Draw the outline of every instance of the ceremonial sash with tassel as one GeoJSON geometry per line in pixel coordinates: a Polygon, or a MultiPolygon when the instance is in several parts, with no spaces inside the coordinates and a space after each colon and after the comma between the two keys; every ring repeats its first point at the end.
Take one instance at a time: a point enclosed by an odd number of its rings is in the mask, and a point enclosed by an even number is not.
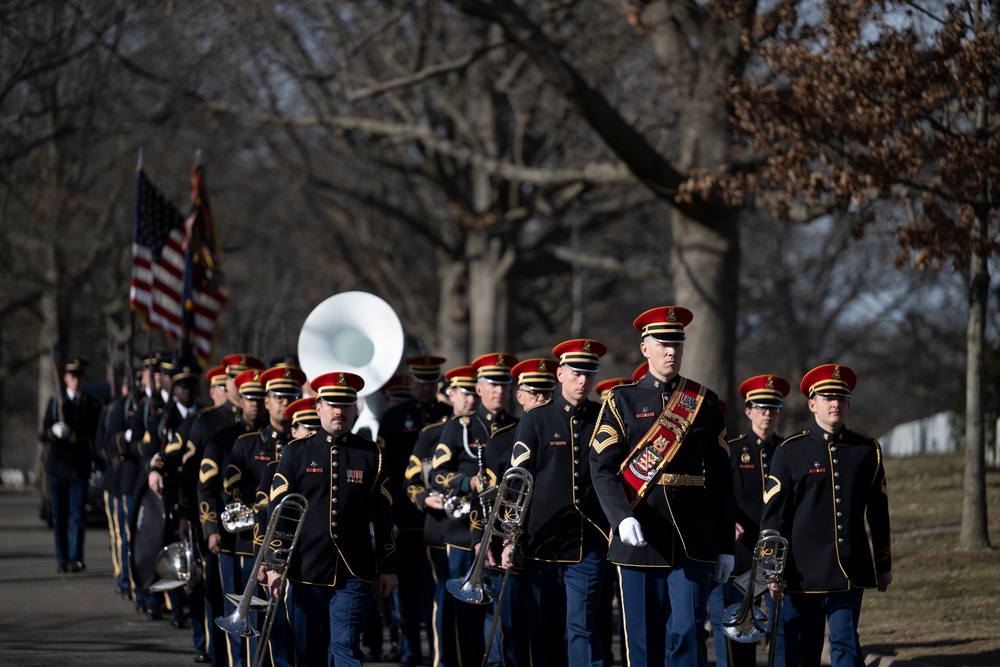
{"type": "Polygon", "coordinates": [[[679,385],[667,402],[662,412],[652,426],[625,459],[619,471],[628,498],[633,508],[645,497],[656,478],[675,456],[695,419],[705,397],[706,389],[698,383],[682,377],[679,385]]]}

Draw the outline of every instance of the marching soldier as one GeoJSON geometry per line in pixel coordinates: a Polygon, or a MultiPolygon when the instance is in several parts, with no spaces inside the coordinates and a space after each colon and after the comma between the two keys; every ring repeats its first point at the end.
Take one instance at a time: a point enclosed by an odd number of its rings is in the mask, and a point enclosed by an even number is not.
{"type": "MultiPolygon", "coordinates": [[[[406,495],[424,516],[423,538],[427,557],[432,566],[435,588],[431,627],[432,633],[433,667],[457,665],[457,648],[455,632],[454,599],[447,591],[446,584],[450,575],[443,529],[449,519],[444,510],[444,497],[432,488],[429,479],[433,465],[432,456],[448,418],[444,418],[422,429],[413,450],[406,471],[406,495]]],[[[453,419],[475,412],[479,399],[475,389],[476,384],[475,371],[471,366],[461,366],[448,370],[445,374],[447,385],[445,392],[451,405],[453,419]]]]}
{"type": "MultiPolygon", "coordinates": [[[[775,451],[784,438],[776,434],[784,399],[790,391],[790,384],[783,378],[773,375],[758,375],[745,380],[738,389],[745,402],[744,411],[752,426],[749,432],[729,441],[736,516],[734,577],[751,570],[756,544],[760,534],[760,518],[763,506],[763,490],[773,462],[775,451]]],[[[714,635],[717,664],[735,667],[753,667],[756,663],[756,645],[752,643],[734,642],[722,630],[722,614],[727,606],[741,602],[743,597],[731,579],[722,584],[712,582],[709,603],[710,617],[714,635]]],[[[775,655],[775,664],[784,665],[781,625],[775,655]]],[[[774,599],[767,593],[765,598],[769,620],[774,618],[774,599]]]]}
{"type": "MultiPolygon", "coordinates": [[[[299,398],[291,403],[285,410],[285,417],[289,424],[289,443],[279,443],[275,459],[267,463],[263,470],[256,497],[257,522],[255,527],[257,548],[261,548],[267,528],[270,489],[283,449],[294,441],[309,438],[322,427],[315,406],[315,398],[299,398]]],[[[271,656],[271,664],[275,667],[292,667],[294,663],[294,643],[292,639],[292,630],[288,623],[288,617],[284,599],[279,599],[274,612],[276,618],[269,635],[268,649],[271,656]]],[[[266,565],[261,565],[265,571],[263,579],[266,583],[266,565]]]]}
{"type": "Polygon", "coordinates": [[[82,391],[87,361],[77,358],[63,364],[62,387],[56,387],[59,393],[48,402],[39,439],[46,445],[44,470],[48,477],[57,566],[58,573],[84,571],[85,508],[87,488],[92,466],[95,436],[101,411],[100,401],[82,391]]]}
{"type": "MultiPolygon", "coordinates": [[[[314,436],[293,442],[283,451],[272,483],[268,514],[272,517],[287,494],[302,494],[310,504],[300,528],[300,539],[286,573],[290,586],[286,600],[295,638],[295,663],[301,667],[316,665],[344,667],[363,663],[360,637],[374,588],[380,597],[386,597],[397,587],[390,494],[383,454],[375,443],[350,431],[356,417],[357,392],[365,386],[362,378],[351,373],[334,372],[314,378],[310,386],[318,393],[315,405],[322,427],[314,436]],[[374,527],[374,546],[369,525],[374,527]]],[[[278,596],[281,575],[271,570],[267,574],[271,595],[278,596]]]]}
{"type": "MultiPolygon", "coordinates": [[[[223,476],[232,457],[236,441],[240,436],[259,430],[265,417],[262,404],[266,395],[260,381],[261,371],[256,368],[239,373],[234,381],[239,395],[241,418],[237,423],[220,429],[208,440],[200,466],[198,497],[201,525],[207,541],[208,550],[218,557],[222,595],[242,594],[246,584],[236,551],[236,536],[221,525],[222,515],[229,498],[225,491],[225,480],[223,476]]],[[[226,637],[229,654],[229,664],[234,667],[242,666],[245,655],[245,648],[240,637],[230,634],[226,637]]],[[[227,597],[223,605],[226,616],[235,609],[235,604],[227,597]]],[[[216,649],[216,661],[220,657],[216,649]]]]}
{"type": "MultiPolygon", "coordinates": [[[[556,384],[554,369],[557,365],[554,360],[543,358],[532,358],[520,362],[513,367],[511,373],[515,380],[515,399],[524,411],[551,399],[556,384]]],[[[509,456],[503,462],[504,468],[509,463],[509,456]]]]}
{"type": "Polygon", "coordinates": [[[626,639],[627,664],[705,665],[708,657],[699,623],[706,605],[710,580],[725,581],[733,569],[734,533],[733,495],[724,423],[717,395],[700,384],[680,375],[686,326],[693,319],[690,310],[668,305],[644,312],[632,324],[641,334],[640,350],[649,363],[647,374],[636,383],[613,388],[604,403],[590,447],[591,469],[598,496],[612,528],[608,559],[617,566],[626,639]]]}
{"type": "Polygon", "coordinates": [[[884,592],[892,582],[889,514],[886,482],[880,446],[875,439],[847,429],[845,423],[857,377],[849,367],[826,363],[806,373],[799,386],[816,421],[810,429],[785,440],[776,451],[763,496],[762,529],[775,529],[790,542],[784,571],[787,591],[784,607],[786,664],[810,666],[819,665],[824,641],[824,624],[829,628],[830,660],[834,667],[856,667],[865,663],[857,631],[864,588],[874,588],[884,592]],[[871,538],[866,534],[866,519],[871,538]]]}
{"type": "MultiPolygon", "coordinates": [[[[521,539],[531,643],[532,665],[604,665],[604,654],[596,628],[596,615],[603,583],[607,551],[607,523],[592,483],[587,449],[597,421],[600,405],[588,399],[606,346],[590,339],[573,339],[555,346],[552,354],[560,359],[556,370],[557,388],[552,400],[527,410],[518,427],[510,463],[531,473],[534,480],[533,496],[524,518],[524,533],[521,539]]],[[[512,566],[513,550],[509,545],[504,548],[503,567],[512,566]]]]}
{"type": "MultiPolygon", "coordinates": [[[[476,373],[476,392],[482,401],[474,413],[454,418],[443,427],[440,441],[434,450],[431,482],[434,489],[450,498],[445,503],[456,505],[456,509],[445,528],[445,541],[448,553],[450,577],[465,577],[473,563],[475,538],[472,531],[482,531],[486,517],[477,494],[495,483],[496,479],[489,479],[485,459],[489,441],[498,432],[513,425],[516,421],[506,410],[512,383],[511,368],[519,361],[507,353],[491,353],[480,356],[471,364],[476,373]]],[[[459,602],[456,607],[456,629],[459,645],[460,664],[474,664],[481,661],[485,651],[485,630],[487,619],[485,611],[481,606],[459,602]]]]}
{"type": "Polygon", "coordinates": [[[437,385],[441,377],[440,365],[446,360],[442,357],[425,355],[410,357],[404,360],[409,369],[405,385],[387,388],[387,396],[395,391],[400,397],[399,389],[404,387],[410,396],[385,411],[379,424],[378,439],[387,460],[390,489],[393,495],[393,518],[398,531],[396,541],[399,609],[398,614],[402,640],[400,644],[400,662],[404,665],[423,663],[421,635],[422,595],[426,583],[433,578],[423,548],[424,517],[406,496],[404,487],[406,468],[421,430],[427,425],[441,420],[447,413],[447,408],[436,400],[437,385]]]}
{"type": "MultiPolygon", "coordinates": [[[[257,421],[261,430],[237,436],[224,473],[223,490],[227,498],[227,504],[250,508],[254,503],[264,470],[268,463],[277,460],[279,450],[288,440],[288,421],[285,411],[290,401],[301,397],[301,387],[307,380],[302,370],[285,364],[259,373],[257,381],[263,390],[263,410],[257,421]]],[[[264,534],[256,528],[255,514],[247,513],[245,528],[235,532],[234,554],[243,586],[252,578],[257,578],[257,572],[253,570],[256,549],[260,546],[264,534]]],[[[257,649],[256,636],[247,640],[247,662],[252,661],[257,649]]],[[[249,383],[243,376],[254,371],[246,371],[236,378],[244,383],[241,388],[241,408],[248,397],[246,388],[249,383]]]]}

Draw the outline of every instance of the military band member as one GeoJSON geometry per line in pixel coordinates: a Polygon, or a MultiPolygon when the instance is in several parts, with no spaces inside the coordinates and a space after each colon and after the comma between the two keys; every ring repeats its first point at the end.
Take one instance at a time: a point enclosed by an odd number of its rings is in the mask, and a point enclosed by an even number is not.
{"type": "MultiPolygon", "coordinates": [[[[533,495],[526,511],[520,544],[524,559],[524,576],[527,593],[528,624],[530,628],[532,664],[557,666],[604,665],[604,653],[596,627],[596,616],[606,568],[608,525],[591,480],[588,446],[593,435],[600,407],[589,398],[606,345],[589,339],[573,339],[557,345],[552,352],[559,359],[556,372],[557,388],[552,400],[527,410],[518,427],[510,465],[527,470],[534,479],[533,495]]],[[[503,567],[512,565],[513,548],[509,545],[504,548],[503,567]]]]}
{"type": "MultiPolygon", "coordinates": [[[[447,407],[440,404],[436,397],[438,382],[441,378],[441,365],[446,360],[440,356],[424,355],[406,358],[404,362],[409,368],[403,387],[409,395],[385,411],[379,424],[378,439],[387,460],[390,489],[393,495],[393,519],[398,531],[396,541],[399,609],[397,609],[402,640],[400,644],[400,662],[405,665],[423,663],[421,632],[423,590],[432,577],[424,551],[423,540],[424,516],[409,500],[404,488],[406,468],[419,434],[426,425],[437,422],[447,415],[447,407]]],[[[402,396],[397,385],[388,389],[389,394],[395,390],[398,399],[402,396]]],[[[432,625],[427,618],[428,632],[432,625]]]]}
{"type": "Polygon", "coordinates": [[[881,448],[875,439],[847,429],[845,424],[857,379],[850,367],[826,363],[806,373],[799,386],[816,421],[810,429],[787,439],[778,448],[765,486],[761,529],[775,529],[790,542],[784,574],[787,591],[784,604],[786,665],[820,665],[825,625],[829,628],[830,660],[834,667],[857,667],[865,663],[857,631],[864,588],[875,588],[883,592],[892,583],[889,510],[881,448]],[[866,532],[866,518],[871,540],[866,532]]]}
{"type": "Polygon", "coordinates": [[[707,649],[698,620],[703,620],[710,580],[725,581],[733,568],[734,534],[733,494],[723,416],[715,393],[680,374],[686,327],[694,317],[688,309],[668,305],[644,312],[632,324],[641,334],[640,350],[649,363],[647,374],[638,382],[613,388],[603,405],[590,450],[592,475],[599,499],[612,528],[608,559],[617,566],[629,665],[671,664],[675,667],[707,664],[707,649]]]}
{"type": "MultiPolygon", "coordinates": [[[[785,399],[791,389],[787,380],[775,375],[758,375],[745,380],[738,389],[745,402],[744,412],[751,425],[750,431],[729,441],[736,514],[735,539],[735,565],[731,579],[722,584],[712,582],[709,605],[711,623],[713,630],[717,664],[735,667],[753,667],[756,663],[756,644],[732,641],[722,629],[722,614],[727,606],[742,602],[744,596],[733,582],[733,578],[749,571],[752,565],[756,544],[759,538],[764,485],[770,471],[775,451],[784,438],[776,433],[785,399]]],[[[776,665],[784,665],[782,634],[780,625],[774,661],[776,665]]],[[[774,601],[770,593],[765,593],[768,618],[774,619],[774,601]]]]}
{"type": "MultiPolygon", "coordinates": [[[[446,525],[444,538],[447,546],[450,577],[465,577],[473,564],[475,539],[471,530],[482,530],[485,519],[482,505],[477,496],[480,490],[487,488],[496,481],[488,479],[485,460],[489,440],[495,433],[514,423],[514,418],[506,410],[512,383],[511,368],[519,361],[511,355],[498,352],[480,356],[471,364],[476,373],[476,390],[481,402],[474,413],[452,418],[443,428],[440,441],[434,449],[431,483],[434,489],[448,497],[445,503],[456,505],[461,518],[451,518],[446,525]]],[[[486,614],[483,607],[459,601],[456,605],[456,627],[460,664],[475,664],[481,661],[485,652],[486,614]]]]}
{"type": "MultiPolygon", "coordinates": [[[[374,588],[380,597],[386,597],[397,587],[390,493],[383,454],[374,442],[350,432],[356,417],[357,393],[365,386],[362,377],[349,373],[333,372],[314,378],[310,387],[317,392],[316,408],[322,427],[314,436],[291,443],[282,453],[271,489],[268,512],[272,514],[289,493],[303,494],[309,504],[300,533],[300,539],[286,573],[290,585],[286,601],[295,639],[295,662],[300,667],[316,665],[345,667],[363,664],[360,637],[374,588]],[[370,522],[374,530],[374,545],[369,526],[370,522]]],[[[269,571],[267,575],[272,595],[278,595],[280,573],[269,571]]]]}
{"type": "Polygon", "coordinates": [[[77,358],[63,364],[62,387],[57,387],[58,393],[48,403],[39,440],[45,444],[45,472],[48,478],[57,565],[57,572],[79,572],[85,569],[84,556],[86,494],[94,456],[94,440],[101,414],[101,404],[97,399],[82,391],[87,361],[77,358]]]}
{"type": "MultiPolygon", "coordinates": [[[[444,533],[448,518],[444,510],[444,496],[432,489],[429,479],[432,467],[432,457],[448,417],[425,427],[419,435],[407,466],[405,490],[408,498],[425,516],[423,535],[427,558],[432,567],[435,585],[431,627],[433,656],[431,666],[438,667],[457,665],[457,651],[454,610],[455,600],[447,591],[446,584],[450,576],[444,533]]],[[[450,419],[474,413],[480,400],[476,392],[475,369],[471,366],[460,366],[449,370],[445,374],[447,385],[445,390],[452,412],[450,419]]]]}
{"type": "MultiPolygon", "coordinates": [[[[555,376],[554,369],[557,365],[554,360],[543,358],[531,358],[520,362],[512,368],[511,374],[514,378],[515,386],[515,399],[524,411],[551,399],[555,386],[555,376]]],[[[504,468],[509,463],[509,456],[503,462],[504,468]]]]}
{"type": "MultiPolygon", "coordinates": [[[[208,551],[217,556],[223,596],[242,594],[245,588],[245,581],[236,550],[236,536],[222,526],[222,514],[230,499],[225,490],[225,472],[232,457],[237,440],[240,436],[259,430],[265,418],[263,407],[265,392],[259,378],[263,371],[253,369],[240,372],[233,381],[240,399],[241,420],[219,430],[208,440],[200,466],[198,497],[201,526],[207,542],[208,551]]],[[[234,667],[240,667],[245,663],[247,650],[241,637],[228,633],[225,637],[229,664],[234,667]]],[[[226,596],[223,603],[224,616],[230,614],[237,605],[226,596]]],[[[219,647],[215,648],[216,661],[219,659],[219,647]]]]}

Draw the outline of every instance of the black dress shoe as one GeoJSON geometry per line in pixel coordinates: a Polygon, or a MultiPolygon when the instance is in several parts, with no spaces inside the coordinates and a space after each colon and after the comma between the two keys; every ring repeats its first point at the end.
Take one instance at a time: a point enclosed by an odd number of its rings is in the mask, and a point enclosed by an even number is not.
{"type": "Polygon", "coordinates": [[[194,662],[197,663],[203,663],[207,664],[213,662],[212,657],[206,653],[200,652],[195,655],[194,662]]]}
{"type": "Polygon", "coordinates": [[[146,609],[145,612],[146,617],[150,620],[158,621],[163,619],[162,610],[157,606],[151,606],[146,609]]]}
{"type": "Polygon", "coordinates": [[[173,617],[170,622],[170,627],[177,629],[183,629],[187,627],[185,622],[183,618],[173,617]]]}
{"type": "Polygon", "coordinates": [[[70,566],[71,572],[77,573],[82,571],[86,569],[85,564],[81,561],[78,560],[73,562],[70,566]]]}

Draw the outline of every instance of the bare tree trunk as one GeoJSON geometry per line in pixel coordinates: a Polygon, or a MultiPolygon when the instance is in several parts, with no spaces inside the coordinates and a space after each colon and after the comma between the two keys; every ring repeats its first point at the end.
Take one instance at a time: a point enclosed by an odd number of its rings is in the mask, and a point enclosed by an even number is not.
{"type": "MultiPolygon", "coordinates": [[[[972,254],[970,262],[969,309],[967,329],[966,425],[965,436],[965,465],[963,491],[963,509],[958,549],[967,551],[989,548],[985,474],[985,436],[983,412],[984,392],[984,379],[983,356],[985,336],[985,325],[989,286],[989,275],[985,257],[976,249],[972,254]]],[[[975,237],[982,238],[986,231],[986,221],[981,214],[976,220],[975,237]]]]}
{"type": "Polygon", "coordinates": [[[437,320],[437,328],[438,336],[436,353],[446,358],[447,369],[467,364],[469,360],[469,338],[468,317],[469,313],[467,267],[464,261],[446,258],[439,269],[439,302],[437,320]]]}
{"type": "MultiPolygon", "coordinates": [[[[53,360],[48,349],[55,348],[58,352],[60,344],[59,278],[60,274],[55,244],[47,241],[44,245],[45,267],[44,276],[48,289],[44,290],[38,304],[41,320],[38,336],[41,351],[38,360],[37,425],[40,433],[49,400],[59,389],[53,367],[53,360]]],[[[44,473],[42,467],[43,446],[39,442],[36,449],[35,468],[35,476],[38,481],[44,473]]]]}
{"type": "Polygon", "coordinates": [[[505,248],[501,238],[490,237],[486,231],[470,232],[467,243],[469,263],[470,352],[472,358],[489,352],[506,351],[507,339],[507,314],[508,304],[507,275],[513,263],[515,253],[513,249],[505,248]]]}

